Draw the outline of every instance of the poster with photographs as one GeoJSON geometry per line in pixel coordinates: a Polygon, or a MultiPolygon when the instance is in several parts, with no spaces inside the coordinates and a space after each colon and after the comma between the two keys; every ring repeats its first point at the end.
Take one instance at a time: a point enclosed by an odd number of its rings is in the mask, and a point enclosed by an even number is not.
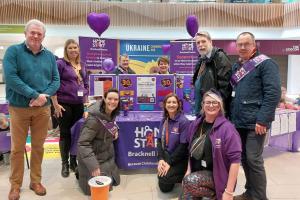
{"type": "Polygon", "coordinates": [[[119,90],[121,99],[127,99],[130,106],[130,110],[139,111],[162,111],[162,107],[163,101],[166,95],[170,93],[174,92],[174,75],[170,74],[171,75],[136,75],[120,74],[118,82],[119,90]]]}

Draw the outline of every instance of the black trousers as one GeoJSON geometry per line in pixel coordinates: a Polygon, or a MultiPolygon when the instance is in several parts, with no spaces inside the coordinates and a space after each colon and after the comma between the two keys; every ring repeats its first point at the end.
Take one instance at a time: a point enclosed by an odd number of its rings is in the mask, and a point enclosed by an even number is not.
{"type": "Polygon", "coordinates": [[[53,129],[57,128],[58,124],[58,121],[55,115],[54,111],[55,111],[52,101],[51,102],[51,115],[52,127],[53,129]]]}
{"type": "Polygon", "coordinates": [[[246,179],[245,190],[246,188],[246,194],[250,196],[254,200],[267,200],[266,191],[266,187],[267,183],[266,178],[266,174],[264,166],[264,161],[262,155],[264,147],[264,143],[266,135],[257,135],[254,130],[244,129],[237,129],[240,135],[242,143],[242,164],[244,171],[246,179]]]}
{"type": "Polygon", "coordinates": [[[71,128],[75,123],[77,121],[82,117],[84,110],[84,105],[82,104],[74,104],[58,103],[66,110],[61,113],[63,113],[62,117],[58,118],[58,120],[60,131],[60,142],[62,147],[61,149],[61,153],[62,157],[64,156],[69,157],[68,155],[70,150],[71,142],[71,128]]]}
{"type": "Polygon", "coordinates": [[[162,192],[170,192],[173,188],[176,182],[177,183],[181,183],[184,176],[187,170],[188,158],[186,159],[181,161],[170,167],[169,171],[167,172],[166,176],[160,177],[158,175],[158,183],[159,187],[162,192]]]}

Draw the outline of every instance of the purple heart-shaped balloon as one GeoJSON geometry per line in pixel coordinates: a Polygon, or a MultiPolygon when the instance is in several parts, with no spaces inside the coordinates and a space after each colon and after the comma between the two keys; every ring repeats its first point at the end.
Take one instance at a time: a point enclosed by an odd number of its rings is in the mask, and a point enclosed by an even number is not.
{"type": "Polygon", "coordinates": [[[198,20],[197,16],[193,15],[190,15],[186,20],[186,28],[188,32],[191,37],[194,37],[195,35],[198,31],[198,20]]]}
{"type": "Polygon", "coordinates": [[[109,27],[110,23],[110,18],[108,14],[104,13],[100,13],[100,14],[92,12],[93,13],[89,13],[87,17],[87,22],[90,28],[97,33],[99,37],[100,37],[103,32],[109,27]]]}

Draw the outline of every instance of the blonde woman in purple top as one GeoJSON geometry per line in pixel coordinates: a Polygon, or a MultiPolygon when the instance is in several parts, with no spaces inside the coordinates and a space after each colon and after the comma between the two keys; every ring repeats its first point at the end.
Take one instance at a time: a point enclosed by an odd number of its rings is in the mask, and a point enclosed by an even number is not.
{"type": "Polygon", "coordinates": [[[55,110],[55,114],[58,119],[60,130],[60,139],[59,144],[62,162],[62,168],[61,173],[62,177],[69,177],[69,168],[74,171],[77,166],[76,160],[76,156],[72,155],[70,158],[70,166],[69,163],[69,155],[71,144],[71,128],[74,124],[77,121],[83,116],[85,109],[84,103],[87,103],[88,87],[88,79],[84,64],[80,62],[80,56],[79,45],[74,39],[70,39],[65,42],[64,51],[64,57],[57,60],[58,71],[59,71],[61,83],[60,87],[55,96],[51,97],[55,110]]]}
{"type": "Polygon", "coordinates": [[[209,197],[210,199],[223,200],[233,200],[233,195],[237,178],[239,167],[241,160],[241,141],[238,133],[233,124],[230,123],[224,116],[224,108],[222,98],[219,92],[213,89],[212,89],[204,94],[203,99],[201,112],[202,116],[191,123],[188,133],[189,133],[188,138],[190,155],[187,172],[183,181],[183,195],[180,199],[191,199],[203,197],[209,197]],[[204,145],[199,142],[201,137],[204,145]]]}

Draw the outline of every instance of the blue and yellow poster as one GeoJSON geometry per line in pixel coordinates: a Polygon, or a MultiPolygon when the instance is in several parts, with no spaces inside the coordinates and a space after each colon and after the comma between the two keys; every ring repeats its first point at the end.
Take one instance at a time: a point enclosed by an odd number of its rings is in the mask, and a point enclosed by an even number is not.
{"type": "Polygon", "coordinates": [[[120,55],[127,54],[129,57],[129,67],[134,70],[137,74],[150,74],[155,73],[157,66],[157,59],[162,56],[168,56],[169,58],[169,55],[164,55],[162,49],[162,45],[168,44],[171,42],[168,40],[120,40],[120,55]]]}

